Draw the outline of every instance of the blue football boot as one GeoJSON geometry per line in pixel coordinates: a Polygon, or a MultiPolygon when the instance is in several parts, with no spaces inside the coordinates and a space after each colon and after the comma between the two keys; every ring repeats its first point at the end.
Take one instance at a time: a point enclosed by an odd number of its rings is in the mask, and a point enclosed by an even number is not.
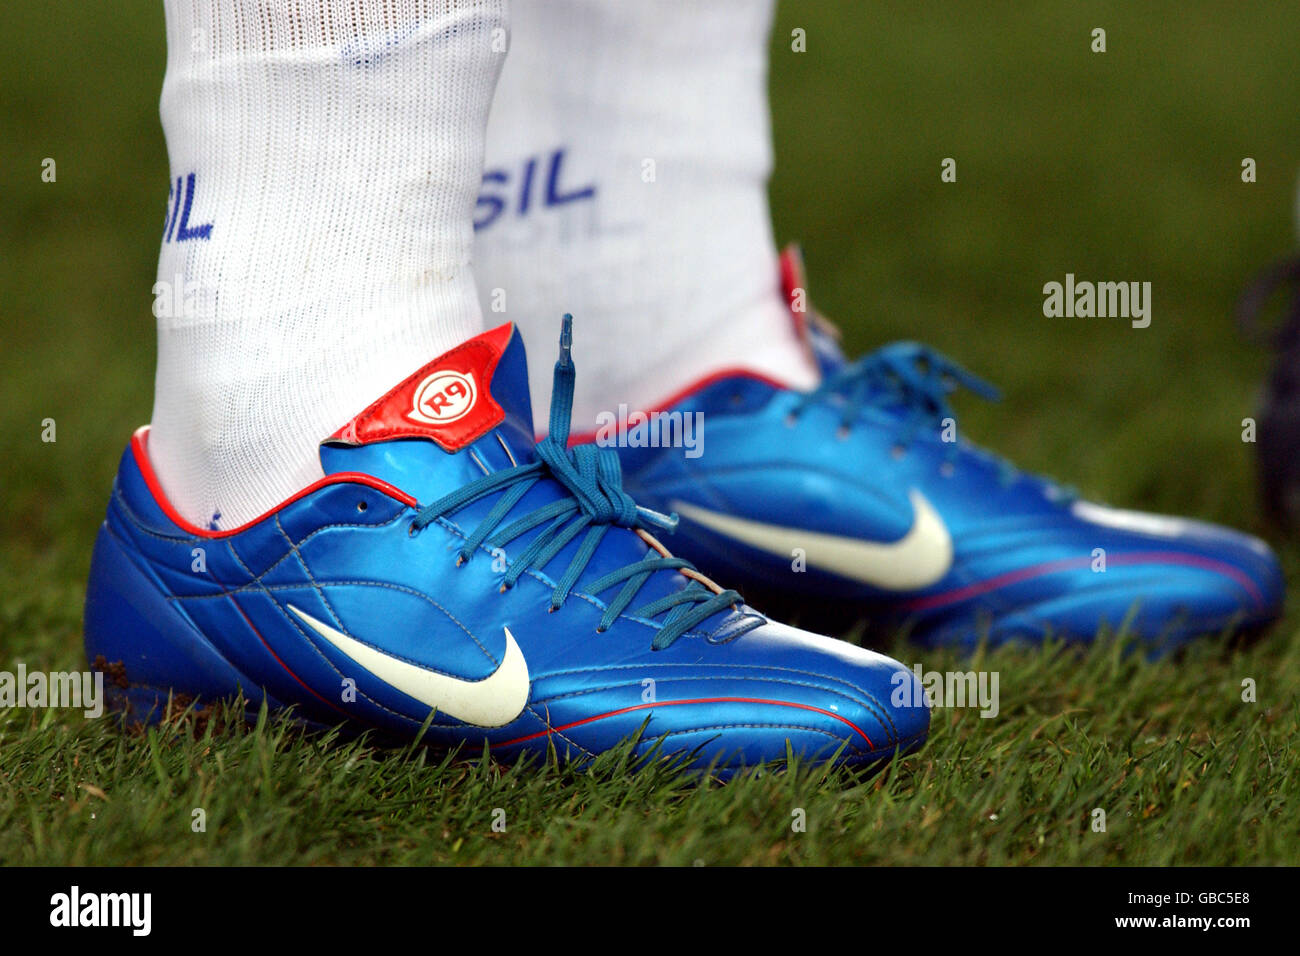
{"type": "Polygon", "coordinates": [[[321,443],[322,478],[261,518],[229,531],[206,531],[183,520],[168,503],[149,465],[147,427],[137,431],[123,457],[93,558],[84,614],[87,659],[111,675],[112,703],[139,721],[158,718],[171,694],[207,700],[243,693],[253,706],[287,707],[310,724],[370,728],[408,740],[431,718],[424,740],[510,758],[549,749],[581,763],[642,730],[639,754],[655,746],[725,771],[797,755],[861,766],[922,744],[930,718],[918,680],[903,665],[878,654],[770,621],[666,550],[653,536],[672,520],[639,506],[622,489],[617,455],[593,446],[565,449],[574,378],[566,317],[555,381],[550,437],[534,445],[523,344],[510,324],[484,333],[426,365],[321,443]]]}
{"type": "Polygon", "coordinates": [[[1280,615],[1284,586],[1277,561],[1263,541],[1210,524],[1117,510],[1084,501],[1047,479],[1019,472],[1003,460],[959,438],[947,398],[959,386],[993,399],[992,388],[929,348],[912,343],[893,343],[853,363],[845,360],[826,321],[797,305],[805,289],[797,253],[787,250],[781,264],[797,330],[821,369],[822,383],[811,392],[796,391],[755,375],[714,377],[660,407],[669,417],[702,414],[702,444],[694,458],[671,446],[620,448],[628,491],[647,506],[681,516],[673,550],[749,592],[810,608],[847,605],[868,621],[906,630],[923,644],[972,645],[986,635],[992,644],[1014,639],[1038,641],[1051,634],[1082,641],[1119,630],[1166,649],[1197,635],[1258,628],[1280,615]]]}

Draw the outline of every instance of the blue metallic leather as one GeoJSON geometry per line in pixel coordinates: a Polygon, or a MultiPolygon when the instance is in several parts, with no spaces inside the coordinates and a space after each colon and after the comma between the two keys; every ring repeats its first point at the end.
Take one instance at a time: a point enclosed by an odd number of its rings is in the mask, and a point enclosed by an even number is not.
{"type": "MultiPolygon", "coordinates": [[[[906,629],[923,644],[973,645],[986,633],[990,641],[1040,640],[1049,633],[1087,642],[1104,629],[1120,629],[1166,649],[1198,635],[1259,627],[1280,615],[1284,586],[1278,563],[1264,542],[1211,524],[1118,513],[1074,500],[1050,481],[1018,472],[974,444],[945,442],[939,428],[905,427],[913,410],[886,401],[862,403],[846,427],[843,405],[833,400],[808,402],[807,395],[739,374],[707,384],[666,410],[703,414],[703,454],[691,459],[675,448],[620,448],[628,490],[649,507],[670,511],[692,506],[761,523],[883,543],[899,541],[913,525],[912,491],[920,492],[947,526],[955,552],[948,572],[928,586],[899,591],[818,568],[814,551],[808,551],[806,570],[797,571],[791,553],[772,553],[683,516],[671,546],[704,570],[748,591],[791,596],[803,602],[850,602],[872,621],[906,629]]],[[[823,372],[833,373],[841,364],[823,362],[823,372]]]]}
{"type": "MultiPolygon", "coordinates": [[[[429,716],[429,708],[369,672],[305,625],[289,605],[388,655],[461,680],[482,681],[502,665],[507,627],[527,662],[531,685],[523,712],[504,726],[484,728],[435,713],[424,740],[511,757],[554,749],[570,759],[587,760],[645,727],[638,750],[644,754],[662,737],[665,752],[689,752],[692,766],[727,769],[785,758],[787,742],[795,754],[861,766],[921,745],[929,726],[927,707],[893,704],[924,699],[912,673],[888,657],[766,620],[744,605],[714,615],[660,651],[650,646],[663,621],[622,615],[602,634],[596,628],[612,594],[589,594],[583,587],[615,568],[646,558],[648,545],[634,530],[612,527],[561,609],[549,611],[555,581],[580,546],[576,539],[542,569],[532,568],[505,592],[501,580],[527,538],[459,564],[456,553],[498,496],[477,502],[416,532],[411,525],[422,505],[488,472],[533,460],[523,346],[514,333],[491,382],[491,394],[507,412],[505,421],[455,454],[419,437],[321,448],[326,475],[370,475],[393,487],[347,477],[311,491],[247,527],[231,533],[195,533],[167,515],[132,449],[124,453],[94,553],[85,611],[85,653],[101,666],[122,663],[128,687],[109,689],[137,720],[157,717],[170,690],[209,699],[242,691],[254,705],[291,706],[310,723],[374,728],[409,739],[429,716]],[[355,680],[355,701],[345,701],[344,679],[355,680]]],[[[566,494],[556,482],[544,478],[510,511],[507,520],[566,494]]],[[[657,571],[643,588],[645,601],[692,584],[681,572],[657,571]]]]}

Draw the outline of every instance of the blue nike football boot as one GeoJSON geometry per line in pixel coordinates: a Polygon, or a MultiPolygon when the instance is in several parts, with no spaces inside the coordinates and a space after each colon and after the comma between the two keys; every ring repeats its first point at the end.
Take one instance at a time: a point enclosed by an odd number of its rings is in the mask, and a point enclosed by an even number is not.
{"type": "Polygon", "coordinates": [[[638,749],[688,755],[690,765],[728,770],[786,758],[787,746],[803,757],[863,766],[923,743],[930,718],[918,680],[902,665],[882,655],[769,621],[664,549],[654,536],[672,520],[638,505],[623,491],[617,455],[591,445],[565,449],[574,382],[566,317],[555,381],[550,437],[534,445],[523,344],[510,324],[482,334],[426,365],[321,443],[322,478],[261,518],[228,532],[190,525],[171,508],[149,465],[147,427],[137,431],[123,458],[93,556],[85,610],[85,648],[92,665],[110,674],[111,702],[137,721],[157,719],[172,694],[207,700],[243,693],[253,706],[287,707],[310,724],[369,728],[410,739],[432,714],[425,741],[508,758],[554,750],[581,763],[643,729],[638,749]]]}
{"type": "Polygon", "coordinates": [[[620,448],[628,490],[649,507],[681,516],[673,549],[706,570],[783,604],[792,598],[805,608],[848,605],[872,622],[906,631],[930,645],[972,645],[986,635],[992,644],[1054,635],[1082,641],[1120,630],[1164,649],[1197,635],[1258,628],[1280,615],[1284,586],[1277,561],[1263,541],[1210,524],[1117,510],[1083,501],[1049,480],[1017,471],[1003,460],[959,438],[947,398],[959,386],[993,399],[992,388],[929,348],[912,343],[893,343],[853,363],[845,360],[825,319],[796,308],[805,288],[796,251],[786,251],[781,264],[797,330],[823,373],[820,386],[806,394],[746,373],[712,378],[661,406],[670,416],[702,414],[702,446],[696,458],[670,447],[620,448]]]}

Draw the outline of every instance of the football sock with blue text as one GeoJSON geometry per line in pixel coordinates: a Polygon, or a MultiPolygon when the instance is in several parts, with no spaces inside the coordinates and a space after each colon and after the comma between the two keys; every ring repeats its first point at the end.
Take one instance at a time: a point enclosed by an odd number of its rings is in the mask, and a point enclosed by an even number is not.
{"type": "MultiPolygon", "coordinates": [[[[572,312],[580,328],[601,330],[577,337],[574,354],[584,370],[575,397],[574,435],[590,434],[598,413],[626,404],[644,410],[704,377],[729,368],[746,368],[800,388],[814,384],[816,372],[795,334],[781,288],[768,205],[767,182],[772,163],[766,83],[769,33],[774,9],[771,0],[645,0],[611,3],[600,0],[517,0],[512,5],[512,46],[489,118],[486,171],[476,213],[475,273],[487,319],[516,321],[529,345],[550,342],[558,314],[572,312]]],[[[530,373],[535,419],[541,428],[550,397],[549,370],[540,362],[530,373]]]]}
{"type": "Polygon", "coordinates": [[[184,517],[202,527],[230,529],[270,509],[320,476],[317,443],[394,382],[483,328],[470,262],[473,210],[481,177],[487,113],[508,44],[506,0],[356,0],[271,5],[258,0],[165,0],[168,52],[161,111],[172,173],[153,304],[158,328],[158,366],[149,453],[163,490],[184,517]]]}

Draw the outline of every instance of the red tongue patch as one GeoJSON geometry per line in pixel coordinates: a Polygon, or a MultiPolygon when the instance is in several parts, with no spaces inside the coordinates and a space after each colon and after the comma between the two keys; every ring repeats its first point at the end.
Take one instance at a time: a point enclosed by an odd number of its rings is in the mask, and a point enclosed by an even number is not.
{"type": "Polygon", "coordinates": [[[783,293],[790,312],[797,338],[811,355],[810,333],[808,328],[810,308],[807,299],[807,284],[801,248],[796,244],[790,243],[781,252],[779,260],[783,293]]]}
{"type": "Polygon", "coordinates": [[[458,451],[501,423],[505,417],[504,409],[492,398],[490,387],[493,373],[513,334],[513,325],[508,323],[481,334],[434,360],[410,376],[330,436],[326,441],[357,445],[399,438],[429,438],[450,453],[458,451]]]}
{"type": "Polygon", "coordinates": [[[817,357],[817,350],[813,343],[813,326],[837,342],[840,338],[839,329],[813,309],[808,300],[806,276],[801,249],[797,244],[790,243],[782,250],[779,259],[782,287],[797,338],[815,367],[820,364],[817,357]]]}

